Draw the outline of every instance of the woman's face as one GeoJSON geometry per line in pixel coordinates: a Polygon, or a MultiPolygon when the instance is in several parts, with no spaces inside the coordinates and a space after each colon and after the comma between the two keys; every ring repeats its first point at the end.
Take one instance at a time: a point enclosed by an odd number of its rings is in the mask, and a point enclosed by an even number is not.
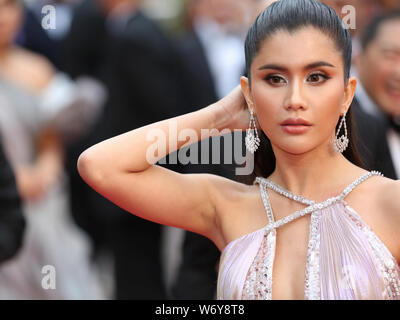
{"type": "Polygon", "coordinates": [[[15,36],[19,29],[22,17],[22,11],[21,6],[18,1],[14,0],[0,0],[0,47],[6,46],[10,45],[13,41],[15,36]]]}
{"type": "Polygon", "coordinates": [[[302,154],[324,145],[328,146],[334,137],[336,125],[341,114],[348,109],[353,98],[356,86],[356,78],[350,78],[348,86],[344,85],[344,72],[342,54],[336,50],[334,42],[320,31],[312,27],[305,27],[290,35],[287,31],[278,31],[264,41],[252,63],[250,72],[251,76],[251,89],[247,78],[241,77],[242,89],[250,109],[253,109],[261,128],[270,140],[273,147],[292,154],[302,154]],[[290,118],[296,119],[300,118],[308,122],[307,126],[294,125],[290,126],[281,123],[290,118]]]}

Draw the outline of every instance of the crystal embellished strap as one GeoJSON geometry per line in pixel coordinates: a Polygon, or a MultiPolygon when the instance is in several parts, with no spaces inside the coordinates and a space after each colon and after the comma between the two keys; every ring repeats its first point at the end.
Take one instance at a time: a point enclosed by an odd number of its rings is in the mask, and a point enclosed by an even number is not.
{"type": "MultiPolygon", "coordinates": [[[[378,175],[383,176],[383,174],[377,171],[371,171],[362,176],[356,180],[343,190],[343,192],[338,196],[330,198],[322,202],[316,203],[314,201],[308,200],[308,201],[313,203],[306,208],[297,211],[275,222],[269,223],[266,227],[266,231],[268,232],[273,229],[275,229],[296,219],[312,212],[323,209],[330,206],[338,201],[343,199],[358,185],[365,180],[373,175],[378,175]]],[[[257,177],[257,182],[261,185],[266,185],[267,179],[257,177]]],[[[271,207],[269,201],[267,201],[266,206],[268,208],[267,215],[269,211],[272,213],[271,207]]],[[[292,199],[301,202],[299,199],[294,198],[295,195],[289,191],[286,192],[292,195],[292,199]]],[[[281,191],[285,189],[278,186],[281,191]]],[[[267,197],[266,200],[270,200],[267,197]]]]}
{"type": "MultiPolygon", "coordinates": [[[[286,197],[301,203],[309,205],[309,206],[315,204],[316,202],[303,197],[303,196],[295,194],[287,190],[274,182],[262,177],[256,177],[255,183],[257,182],[261,184],[262,183],[276,192],[286,197]]],[[[372,171],[363,175],[353,182],[342,191],[340,195],[341,199],[345,198],[355,187],[368,178],[373,175],[383,176],[383,174],[378,171],[372,171]]]]}
{"type": "Polygon", "coordinates": [[[260,182],[260,190],[264,206],[267,213],[267,218],[268,216],[269,223],[274,223],[275,220],[274,219],[268,195],[268,191],[263,181],[261,184],[260,182]]]}
{"type": "Polygon", "coordinates": [[[355,187],[370,177],[374,175],[383,176],[383,175],[381,172],[377,171],[371,171],[362,176],[356,180],[343,190],[341,194],[339,195],[340,199],[344,199],[355,187]]]}
{"type": "Polygon", "coordinates": [[[311,205],[315,203],[315,201],[306,199],[303,196],[297,195],[291,192],[271,181],[270,180],[257,177],[256,179],[260,179],[265,185],[273,190],[278,193],[286,197],[304,204],[311,205]]]}

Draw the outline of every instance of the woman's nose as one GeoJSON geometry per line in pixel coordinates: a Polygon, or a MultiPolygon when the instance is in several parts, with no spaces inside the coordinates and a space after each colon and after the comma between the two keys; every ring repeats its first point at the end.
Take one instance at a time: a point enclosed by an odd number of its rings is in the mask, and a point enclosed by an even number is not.
{"type": "Polygon", "coordinates": [[[305,104],[303,93],[304,95],[304,90],[300,81],[295,80],[289,86],[287,99],[285,105],[285,109],[288,110],[293,109],[291,110],[306,109],[306,102],[305,104]]]}

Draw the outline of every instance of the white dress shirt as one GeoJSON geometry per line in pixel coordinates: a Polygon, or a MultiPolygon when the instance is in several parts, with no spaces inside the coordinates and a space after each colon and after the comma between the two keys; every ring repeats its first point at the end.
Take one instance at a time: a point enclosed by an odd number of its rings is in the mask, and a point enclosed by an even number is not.
{"type": "Polygon", "coordinates": [[[215,82],[217,96],[220,99],[225,96],[240,83],[240,78],[244,70],[245,64],[244,47],[244,43],[240,36],[228,33],[215,21],[207,19],[197,19],[194,23],[194,29],[200,40],[205,51],[206,57],[210,67],[211,73],[215,82]]]}

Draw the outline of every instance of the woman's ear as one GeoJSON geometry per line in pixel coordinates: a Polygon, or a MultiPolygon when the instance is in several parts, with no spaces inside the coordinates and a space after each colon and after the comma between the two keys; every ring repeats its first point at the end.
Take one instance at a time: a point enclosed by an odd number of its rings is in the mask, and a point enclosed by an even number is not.
{"type": "Polygon", "coordinates": [[[354,77],[350,77],[347,85],[345,89],[344,95],[344,99],[343,106],[344,110],[341,111],[343,112],[347,112],[352,102],[356,91],[357,85],[357,79],[354,77]]]}
{"type": "Polygon", "coordinates": [[[254,105],[251,96],[251,90],[249,82],[249,79],[246,77],[242,76],[240,79],[240,81],[242,92],[245,98],[249,109],[254,111],[254,115],[255,114],[254,105]]]}

